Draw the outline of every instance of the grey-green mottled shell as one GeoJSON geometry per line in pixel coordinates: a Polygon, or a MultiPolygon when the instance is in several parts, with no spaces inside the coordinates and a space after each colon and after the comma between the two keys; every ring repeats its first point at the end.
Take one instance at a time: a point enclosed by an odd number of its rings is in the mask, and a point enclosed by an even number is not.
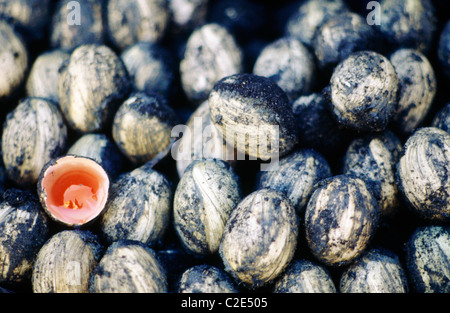
{"type": "Polygon", "coordinates": [[[312,45],[317,61],[318,67],[326,70],[330,69],[356,51],[367,50],[374,50],[377,32],[368,24],[365,18],[358,14],[347,10],[342,13],[328,17],[320,26],[315,33],[312,45]]]}
{"type": "Polygon", "coordinates": [[[414,291],[420,293],[450,293],[450,227],[446,226],[433,226],[419,227],[409,239],[405,245],[407,271],[414,291]]]}
{"type": "Polygon", "coordinates": [[[236,74],[222,79],[215,84],[209,96],[210,115],[212,122],[229,145],[236,148],[241,154],[245,154],[253,158],[268,160],[274,156],[281,157],[290,152],[298,142],[298,131],[293,112],[285,92],[275,83],[268,78],[250,74],[236,74]]]}
{"type": "Polygon", "coordinates": [[[321,26],[323,22],[331,16],[346,12],[348,9],[346,3],[342,0],[309,0],[300,4],[297,10],[287,21],[285,31],[286,35],[297,38],[305,44],[311,47],[313,43],[313,39],[317,29],[321,26]]]}
{"type": "Polygon", "coordinates": [[[93,159],[102,166],[111,178],[114,178],[121,173],[124,167],[124,158],[113,140],[112,140],[104,134],[99,134],[94,133],[83,135],[74,142],[67,152],[69,154],[81,156],[93,159]]]}
{"type": "Polygon", "coordinates": [[[427,127],[417,130],[406,142],[400,160],[397,166],[397,174],[399,187],[412,210],[425,219],[436,221],[450,221],[450,180],[448,174],[450,158],[450,134],[440,129],[433,127],[427,127]]]}
{"type": "Polygon", "coordinates": [[[143,244],[138,242],[120,240],[110,245],[92,275],[89,289],[91,293],[166,293],[168,290],[167,277],[164,269],[158,260],[154,251],[143,244]]]}
{"type": "Polygon", "coordinates": [[[198,265],[187,269],[182,275],[178,283],[177,293],[237,293],[238,289],[233,280],[226,272],[214,266],[204,264],[206,265],[198,265]]]}
{"type": "Polygon", "coordinates": [[[436,25],[437,21],[435,17],[435,11],[432,1],[426,0],[384,0],[379,2],[380,8],[380,18],[379,29],[389,43],[395,47],[409,47],[425,53],[430,48],[433,36],[436,29],[436,25]]]}
{"type": "Polygon", "coordinates": [[[149,0],[145,1],[135,0],[109,0],[107,4],[106,13],[109,38],[118,49],[123,50],[141,41],[154,42],[160,41],[164,35],[169,25],[170,18],[166,0],[149,0]]]}
{"type": "Polygon", "coordinates": [[[176,162],[177,171],[180,179],[189,164],[196,160],[207,159],[220,159],[228,162],[232,165],[236,164],[234,149],[227,145],[223,138],[211,121],[209,107],[209,102],[206,100],[193,112],[186,124],[187,129],[179,129],[183,132],[183,136],[174,148],[176,148],[173,155],[176,162]]]}
{"type": "Polygon", "coordinates": [[[302,216],[309,199],[314,190],[315,184],[320,181],[332,175],[330,167],[326,159],[319,153],[311,149],[300,149],[280,159],[278,163],[274,163],[265,170],[259,173],[257,183],[257,189],[266,188],[272,188],[283,192],[291,202],[298,214],[302,216]]]}
{"type": "Polygon", "coordinates": [[[450,133],[450,102],[449,102],[435,114],[430,126],[439,128],[449,133],[450,133]]]}
{"type": "Polygon", "coordinates": [[[74,129],[81,133],[86,133],[104,130],[111,121],[119,105],[128,95],[131,89],[131,82],[125,67],[120,59],[111,48],[104,45],[81,45],[72,52],[67,66],[63,69],[59,83],[59,95],[60,107],[69,125],[74,129]]]}
{"type": "Polygon", "coordinates": [[[14,92],[16,92],[26,78],[28,67],[29,58],[27,49],[24,42],[10,25],[5,20],[0,20],[0,54],[2,57],[2,75],[0,75],[0,100],[12,96],[14,92]]]}
{"type": "Polygon", "coordinates": [[[197,160],[189,165],[180,180],[175,191],[173,206],[173,221],[176,232],[181,242],[187,251],[195,255],[203,256],[213,254],[217,252],[219,248],[226,223],[231,213],[239,203],[243,197],[238,177],[231,168],[225,161],[209,159],[211,160],[197,160]]]}
{"type": "Polygon", "coordinates": [[[294,209],[283,193],[270,189],[260,189],[246,196],[233,211],[227,222],[219,251],[226,270],[238,281],[242,283],[249,289],[254,289],[270,283],[284,271],[292,259],[297,246],[297,238],[299,230],[298,217],[294,209]]]}
{"type": "Polygon", "coordinates": [[[390,56],[390,60],[396,71],[399,81],[399,90],[398,107],[392,121],[392,126],[400,132],[404,134],[409,134],[415,130],[423,122],[431,108],[436,92],[437,84],[435,75],[431,64],[425,55],[413,49],[401,49],[396,51],[390,56]]]}
{"type": "Polygon", "coordinates": [[[170,89],[174,88],[175,80],[175,68],[170,51],[160,45],[150,42],[138,42],[121,53],[121,57],[128,71],[136,89],[149,93],[157,93],[165,97],[174,92],[170,89]]]}
{"type": "Polygon", "coordinates": [[[364,132],[370,131],[377,132],[384,130],[394,115],[397,107],[398,82],[398,78],[394,68],[389,60],[382,55],[373,51],[361,51],[352,54],[336,66],[332,75],[330,82],[330,94],[332,105],[332,110],[338,122],[344,127],[353,130],[364,132]]]}
{"type": "Polygon", "coordinates": [[[353,140],[348,147],[344,158],[343,173],[355,176],[365,181],[368,187],[378,202],[382,217],[386,217],[393,216],[398,210],[400,203],[401,195],[397,185],[396,176],[396,168],[403,146],[399,138],[393,133],[387,130],[385,132],[376,134],[363,136],[353,140]]]}
{"type": "Polygon", "coordinates": [[[99,224],[99,231],[104,240],[109,243],[120,240],[132,240],[151,245],[156,243],[164,237],[169,224],[172,208],[172,194],[171,185],[164,175],[156,171],[143,166],[135,169],[131,172],[120,176],[112,185],[109,197],[105,209],[105,213],[100,217],[99,224]]]}
{"type": "Polygon", "coordinates": [[[368,251],[357,260],[348,266],[342,273],[339,284],[339,289],[341,293],[409,293],[409,288],[406,273],[397,255],[387,250],[374,248],[368,251]]]}
{"type": "Polygon", "coordinates": [[[70,51],[84,44],[104,44],[105,40],[105,23],[103,15],[104,7],[104,1],[90,0],[77,0],[75,4],[70,0],[60,0],[56,5],[52,18],[49,36],[50,46],[54,48],[70,51]]]}
{"type": "Polygon", "coordinates": [[[44,165],[51,160],[63,154],[66,148],[67,136],[67,128],[62,115],[56,106],[53,102],[38,98],[23,98],[13,111],[8,114],[3,130],[2,141],[2,155],[4,164],[9,178],[18,184],[24,186],[36,183],[44,165]]]}
{"type": "Polygon", "coordinates": [[[36,258],[33,269],[32,280],[32,289],[34,293],[88,293],[90,276],[100,260],[102,248],[98,241],[97,236],[88,231],[66,230],[55,234],[50,238],[40,250],[36,258]]]}
{"type": "Polygon", "coordinates": [[[240,48],[233,37],[226,28],[218,24],[206,24],[192,32],[187,41],[184,55],[180,62],[180,77],[183,89],[187,97],[195,106],[207,100],[209,94],[215,83],[224,77],[239,73],[243,70],[243,56],[240,48]]]}
{"type": "Polygon", "coordinates": [[[155,94],[148,95],[142,92],[138,92],[130,96],[119,108],[114,117],[112,129],[112,135],[114,140],[121,151],[134,165],[141,165],[148,161],[152,160],[160,153],[170,146],[172,140],[171,136],[172,128],[176,124],[177,116],[171,107],[159,96],[155,94]]]}
{"type": "Polygon", "coordinates": [[[278,278],[273,287],[273,293],[336,293],[336,288],[331,276],[326,267],[311,261],[305,259],[293,261],[279,279],[278,278]]]}
{"type": "Polygon", "coordinates": [[[366,249],[377,229],[380,217],[380,211],[376,200],[361,179],[345,175],[339,175],[321,181],[320,186],[315,190],[306,208],[304,224],[307,243],[312,254],[322,263],[329,266],[340,266],[348,264],[361,255],[366,249]]]}
{"type": "Polygon", "coordinates": [[[256,75],[268,77],[276,83],[285,91],[291,102],[301,95],[309,93],[312,89],[314,85],[315,73],[315,61],[312,55],[307,48],[303,45],[301,41],[291,37],[282,37],[267,45],[260,53],[255,62],[252,72],[256,75]]]}
{"type": "Polygon", "coordinates": [[[0,285],[6,287],[7,285],[12,287],[16,285],[28,282],[31,277],[33,264],[36,256],[39,250],[46,241],[50,233],[49,224],[47,217],[40,208],[39,200],[29,193],[24,191],[10,189],[4,193],[0,205],[0,285]]]}
{"type": "Polygon", "coordinates": [[[34,62],[31,68],[26,84],[26,92],[29,97],[39,97],[51,100],[57,104],[59,104],[59,90],[58,88],[60,76],[61,76],[59,71],[65,61],[69,60],[70,54],[63,50],[54,50],[52,51],[46,52],[39,55],[34,62]]]}

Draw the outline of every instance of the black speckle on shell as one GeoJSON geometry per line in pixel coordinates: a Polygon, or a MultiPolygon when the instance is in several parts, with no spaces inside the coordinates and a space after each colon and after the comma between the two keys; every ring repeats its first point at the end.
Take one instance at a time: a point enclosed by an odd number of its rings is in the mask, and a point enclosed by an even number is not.
{"type": "Polygon", "coordinates": [[[40,250],[37,256],[33,267],[32,282],[32,288],[34,293],[87,293],[89,290],[89,284],[90,276],[97,265],[100,259],[103,249],[98,240],[97,236],[89,231],[71,230],[64,230],[52,236],[40,250]]]}
{"type": "Polygon", "coordinates": [[[174,197],[173,218],[174,227],[179,238],[185,249],[192,254],[199,256],[205,256],[213,254],[217,252],[219,248],[226,223],[231,213],[242,199],[242,193],[238,177],[227,163],[221,160],[197,160],[192,162],[186,169],[177,186],[174,197]]]}
{"type": "Polygon", "coordinates": [[[439,128],[449,133],[450,133],[450,102],[449,102],[435,114],[430,126],[439,128]]]}
{"type": "Polygon", "coordinates": [[[297,9],[289,18],[286,23],[285,30],[286,35],[291,36],[298,39],[308,46],[311,47],[313,43],[314,36],[317,30],[328,18],[348,11],[346,2],[342,0],[308,0],[301,3],[297,9]]]}
{"type": "Polygon", "coordinates": [[[344,270],[341,276],[339,284],[340,293],[409,293],[409,288],[406,273],[402,265],[398,256],[390,251],[383,249],[375,248],[368,251],[344,270]]]}
{"type": "Polygon", "coordinates": [[[251,157],[265,160],[269,159],[274,155],[282,156],[290,152],[298,142],[298,131],[294,116],[286,94],[278,85],[268,78],[250,74],[236,74],[222,79],[214,85],[209,97],[210,112],[211,120],[230,146],[235,147],[238,151],[251,157]]]}
{"type": "Polygon", "coordinates": [[[448,80],[450,80],[450,21],[447,21],[447,22],[442,30],[442,31],[439,38],[438,45],[437,55],[439,63],[443,68],[444,73],[448,80]]]}
{"type": "Polygon", "coordinates": [[[446,226],[439,226],[433,225],[418,228],[407,241],[405,245],[407,273],[411,283],[413,291],[420,293],[450,293],[450,275],[449,271],[450,257],[450,227],[446,226]]]}
{"type": "Polygon", "coordinates": [[[432,66],[425,55],[413,49],[401,49],[396,51],[390,56],[390,60],[397,74],[399,80],[398,101],[398,107],[392,119],[391,126],[401,134],[410,134],[421,125],[430,110],[436,93],[437,83],[434,71],[432,66]]]}
{"type": "Polygon", "coordinates": [[[333,113],[339,124],[343,127],[354,131],[363,132],[378,132],[384,130],[394,115],[397,108],[398,78],[394,68],[389,60],[382,55],[373,51],[360,51],[354,53],[338,64],[334,71],[330,81],[330,90],[331,108],[333,113]]]}
{"type": "Polygon", "coordinates": [[[98,134],[93,133],[91,134],[86,134],[78,138],[67,151],[67,154],[76,155],[91,158],[101,165],[108,174],[113,179],[119,175],[124,168],[125,162],[124,158],[114,141],[102,133],[98,134]]]}
{"type": "Polygon", "coordinates": [[[148,245],[152,245],[156,244],[163,239],[168,228],[172,209],[172,186],[165,176],[158,172],[143,166],[132,171],[117,178],[112,185],[107,204],[106,203],[105,212],[99,219],[99,233],[106,242],[110,243],[120,240],[132,240],[141,242],[148,245]]]}
{"type": "Polygon", "coordinates": [[[377,34],[374,28],[368,25],[366,20],[361,16],[355,13],[347,11],[343,13],[331,16],[318,28],[314,36],[313,43],[313,50],[315,54],[319,68],[326,70],[330,69],[356,51],[367,50],[376,50],[377,34]]]}
{"type": "Polygon", "coordinates": [[[154,251],[143,244],[139,242],[125,240],[121,240],[113,243],[109,246],[92,275],[89,289],[91,293],[164,293],[168,291],[167,286],[167,279],[165,270],[158,260],[154,251]]]}
{"type": "Polygon", "coordinates": [[[194,106],[198,105],[207,99],[210,92],[216,82],[224,77],[242,72],[243,62],[243,58],[241,49],[237,44],[234,38],[227,29],[220,25],[216,24],[206,24],[192,32],[187,40],[184,54],[180,62],[180,77],[183,90],[187,98],[194,106]]]}
{"type": "Polygon", "coordinates": [[[330,167],[326,159],[319,153],[311,149],[301,149],[293,152],[289,155],[285,156],[265,170],[259,173],[257,181],[257,189],[266,188],[270,188],[278,190],[284,193],[291,202],[297,213],[301,216],[304,214],[305,208],[317,182],[329,177],[332,175],[330,167]]]}
{"type": "Polygon", "coordinates": [[[67,128],[62,115],[54,103],[45,99],[35,98],[23,98],[13,111],[9,113],[4,124],[2,139],[2,154],[4,165],[10,179],[21,186],[28,186],[37,182],[41,170],[46,163],[55,158],[61,155],[65,152],[67,140],[67,128]]]}
{"type": "Polygon", "coordinates": [[[336,287],[330,274],[326,267],[311,261],[305,259],[293,261],[286,270],[284,274],[277,279],[273,287],[273,293],[336,293],[336,287]]]}
{"type": "Polygon", "coordinates": [[[29,65],[29,58],[26,45],[22,38],[13,27],[4,20],[0,20],[0,54],[2,58],[2,62],[1,67],[2,71],[2,75],[0,75],[0,101],[11,98],[18,92],[18,90],[25,81],[29,65]]]}
{"type": "Polygon", "coordinates": [[[134,165],[141,165],[153,159],[167,148],[168,148],[172,141],[172,127],[176,125],[177,121],[177,116],[173,110],[162,97],[156,94],[146,94],[141,91],[130,96],[119,108],[114,117],[112,129],[112,135],[114,140],[121,151],[134,165]]]}
{"type": "Polygon", "coordinates": [[[291,37],[282,37],[267,45],[261,52],[255,62],[252,72],[256,75],[268,77],[276,83],[285,91],[291,102],[301,95],[309,93],[314,88],[315,70],[315,61],[312,54],[309,51],[299,40],[291,37]]]}
{"type": "Polygon", "coordinates": [[[381,11],[380,14],[380,24],[378,27],[384,38],[391,46],[396,48],[403,47],[412,48],[420,51],[425,52],[430,48],[436,27],[436,20],[434,7],[431,0],[384,0],[379,2],[381,11]]]}
{"type": "Polygon", "coordinates": [[[50,100],[59,105],[59,92],[58,87],[60,76],[60,69],[70,56],[67,52],[58,49],[42,53],[35,60],[31,68],[26,84],[26,90],[27,96],[44,98],[50,100]]]}
{"type": "Polygon", "coordinates": [[[346,175],[338,175],[321,181],[311,197],[306,209],[304,224],[307,243],[310,250],[317,260],[328,266],[342,266],[350,263],[362,254],[368,246],[378,227],[380,216],[378,204],[366,185],[361,179],[346,175]]]}
{"type": "Polygon", "coordinates": [[[121,53],[121,57],[134,83],[135,88],[148,94],[157,93],[168,99],[174,96],[176,73],[174,58],[170,50],[163,46],[152,42],[138,42],[121,53]]]}
{"type": "Polygon", "coordinates": [[[0,284],[4,287],[8,286],[13,288],[26,283],[30,280],[32,272],[32,268],[36,256],[39,250],[48,238],[50,232],[48,219],[41,209],[39,201],[33,193],[16,189],[9,189],[3,193],[0,205],[0,284]]]}
{"type": "Polygon", "coordinates": [[[98,44],[100,45],[105,43],[104,8],[104,1],[90,0],[77,0],[75,4],[70,0],[62,0],[57,2],[56,6],[54,10],[51,23],[52,23],[49,33],[49,43],[51,47],[65,50],[69,52],[78,47],[85,44],[98,44]]]}
{"type": "Polygon", "coordinates": [[[294,209],[283,193],[270,189],[259,189],[246,196],[233,211],[227,222],[219,251],[227,272],[249,289],[254,289],[268,284],[278,277],[286,268],[292,259],[297,246],[297,238],[299,230],[298,217],[294,209]]]}
{"type": "Polygon", "coordinates": [[[203,265],[198,265],[190,268],[185,271],[179,279],[177,291],[179,293],[237,293],[238,289],[233,280],[226,272],[214,266],[205,264],[203,265]]]}
{"type": "Polygon", "coordinates": [[[440,129],[433,127],[426,127],[418,130],[408,138],[404,146],[401,158],[397,166],[397,176],[399,187],[413,212],[428,220],[445,222],[450,220],[450,179],[448,174],[450,158],[450,134],[440,129]]]}
{"type": "Polygon", "coordinates": [[[292,107],[297,123],[299,131],[299,140],[301,145],[307,147],[312,148],[326,155],[335,155],[340,152],[346,144],[346,133],[339,127],[329,109],[328,99],[323,95],[319,93],[311,93],[313,94],[301,96],[292,102],[292,107]]]}
{"type": "Polygon", "coordinates": [[[106,9],[107,23],[107,30],[109,37],[112,42],[119,50],[123,50],[141,41],[156,42],[160,41],[164,36],[170,20],[169,12],[166,0],[149,0],[145,1],[133,0],[108,0],[106,9]]]}
{"type": "Polygon", "coordinates": [[[85,133],[105,130],[107,126],[109,126],[118,106],[124,101],[131,91],[131,82],[125,67],[121,60],[112,49],[104,45],[82,45],[75,49],[71,54],[68,64],[63,68],[59,84],[59,95],[60,107],[68,123],[72,128],[81,133],[85,133]]]}
{"type": "Polygon", "coordinates": [[[400,156],[403,146],[401,141],[395,134],[390,131],[386,131],[381,133],[363,136],[353,140],[348,147],[344,160],[342,173],[352,175],[364,180],[366,184],[378,202],[382,217],[392,217],[398,211],[401,197],[397,184],[396,177],[396,166],[400,156]]]}

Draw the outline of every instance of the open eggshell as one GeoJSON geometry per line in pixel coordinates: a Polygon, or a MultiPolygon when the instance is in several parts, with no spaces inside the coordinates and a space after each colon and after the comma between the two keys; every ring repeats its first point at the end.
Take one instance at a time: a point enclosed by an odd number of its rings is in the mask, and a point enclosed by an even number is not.
{"type": "Polygon", "coordinates": [[[69,226],[81,226],[93,220],[98,217],[105,207],[107,201],[110,182],[107,174],[103,168],[94,160],[86,157],[68,155],[49,162],[42,170],[38,183],[38,191],[41,203],[45,211],[56,221],[69,226]]]}

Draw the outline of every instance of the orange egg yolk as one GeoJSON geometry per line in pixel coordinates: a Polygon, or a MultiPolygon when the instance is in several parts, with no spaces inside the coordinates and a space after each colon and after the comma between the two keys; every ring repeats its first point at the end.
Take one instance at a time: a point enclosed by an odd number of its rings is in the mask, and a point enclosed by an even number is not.
{"type": "Polygon", "coordinates": [[[83,208],[85,204],[91,207],[97,199],[95,193],[93,193],[92,188],[79,184],[81,185],[73,185],[68,188],[64,193],[64,206],[70,209],[75,209],[75,210],[83,208]]]}
{"type": "Polygon", "coordinates": [[[48,210],[53,217],[65,223],[73,225],[78,225],[86,223],[96,217],[103,209],[106,203],[109,185],[108,176],[98,164],[91,160],[78,157],[67,156],[61,159],[54,165],[48,168],[43,179],[41,187],[45,190],[46,196],[45,202],[48,210]]]}

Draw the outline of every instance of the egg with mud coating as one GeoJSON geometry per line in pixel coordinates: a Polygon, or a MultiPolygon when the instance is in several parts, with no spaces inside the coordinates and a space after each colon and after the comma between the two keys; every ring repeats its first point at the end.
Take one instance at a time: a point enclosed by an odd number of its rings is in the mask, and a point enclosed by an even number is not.
{"type": "Polygon", "coordinates": [[[228,220],[225,229],[219,251],[227,272],[249,289],[255,289],[270,283],[284,271],[292,259],[297,245],[297,238],[299,231],[299,221],[295,210],[282,192],[276,190],[264,188],[253,192],[243,199],[233,211],[228,220]]]}
{"type": "Polygon", "coordinates": [[[380,216],[379,205],[363,180],[349,175],[339,175],[322,180],[312,195],[306,208],[304,222],[306,241],[311,252],[317,260],[326,265],[336,267],[349,264],[366,250],[378,227],[380,216]]]}
{"type": "Polygon", "coordinates": [[[173,217],[175,230],[181,242],[187,251],[195,255],[204,256],[213,254],[218,251],[222,238],[225,225],[230,215],[242,198],[242,193],[239,178],[232,169],[229,164],[222,160],[211,159],[193,161],[185,171],[178,184],[175,192],[174,199],[173,217]]]}

